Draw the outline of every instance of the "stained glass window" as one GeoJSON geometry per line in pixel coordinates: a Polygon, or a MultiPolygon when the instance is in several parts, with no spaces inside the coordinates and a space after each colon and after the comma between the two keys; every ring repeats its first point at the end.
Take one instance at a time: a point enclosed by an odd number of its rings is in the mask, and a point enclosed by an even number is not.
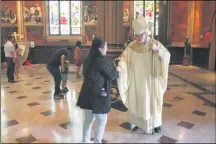
{"type": "Polygon", "coordinates": [[[155,14],[156,12],[155,16],[156,14],[155,18],[156,16],[155,21],[156,21],[155,24],[155,35],[158,35],[159,27],[159,1],[156,1],[156,9],[155,14]]]}
{"type": "Polygon", "coordinates": [[[81,9],[80,2],[81,1],[73,1],[75,2],[71,3],[71,26],[72,30],[71,33],[74,34],[80,34],[81,21],[80,20],[81,15],[80,10],[81,12],[80,7],[81,9]]]}
{"type": "Polygon", "coordinates": [[[81,33],[81,25],[82,27],[81,20],[81,1],[49,1],[48,5],[49,9],[49,34],[52,35],[80,35],[81,33]]]}
{"type": "Polygon", "coordinates": [[[59,34],[59,12],[58,14],[59,9],[59,5],[58,1],[49,1],[49,22],[50,34],[52,35],[59,34]]]}
{"type": "Polygon", "coordinates": [[[134,1],[134,18],[138,18],[138,17],[143,15],[143,9],[144,1],[134,1]]]}
{"type": "Polygon", "coordinates": [[[60,31],[62,35],[69,35],[70,33],[69,17],[69,1],[61,1],[60,4],[60,31]]]}
{"type": "Polygon", "coordinates": [[[149,28],[148,30],[150,35],[154,35],[152,36],[158,35],[159,23],[159,0],[155,1],[151,0],[152,1],[148,0],[150,1],[134,1],[134,18],[138,18],[140,16],[144,16],[148,21],[149,28]]]}

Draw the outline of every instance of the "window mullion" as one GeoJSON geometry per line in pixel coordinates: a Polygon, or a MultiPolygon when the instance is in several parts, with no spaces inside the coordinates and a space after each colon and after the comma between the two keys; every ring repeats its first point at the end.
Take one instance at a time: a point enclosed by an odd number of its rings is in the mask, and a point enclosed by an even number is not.
{"type": "Polygon", "coordinates": [[[61,27],[60,14],[61,10],[60,7],[61,9],[60,5],[60,1],[58,1],[59,5],[58,3],[59,9],[57,10],[59,10],[58,14],[59,18],[59,36],[61,35],[61,28],[60,27],[61,27]]]}
{"type": "Polygon", "coordinates": [[[71,35],[71,1],[69,1],[69,35],[71,35]]]}
{"type": "Polygon", "coordinates": [[[153,33],[155,37],[156,34],[156,0],[154,0],[154,24],[153,33]]]}

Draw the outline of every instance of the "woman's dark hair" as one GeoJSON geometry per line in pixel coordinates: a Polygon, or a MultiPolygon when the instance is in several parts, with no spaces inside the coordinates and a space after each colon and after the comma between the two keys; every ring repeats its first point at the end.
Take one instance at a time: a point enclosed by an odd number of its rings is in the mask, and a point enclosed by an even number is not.
{"type": "Polygon", "coordinates": [[[89,57],[87,69],[86,69],[90,74],[91,72],[89,71],[92,71],[94,67],[94,63],[96,58],[99,57],[103,56],[102,55],[100,51],[99,52],[99,48],[104,48],[105,44],[105,42],[104,38],[100,37],[95,37],[93,40],[91,49],[90,50],[89,54],[88,58],[89,57]]]}
{"type": "Polygon", "coordinates": [[[73,50],[71,46],[67,47],[67,50],[72,51],[73,50]]]}
{"type": "Polygon", "coordinates": [[[81,41],[77,41],[76,43],[76,47],[80,47],[81,45],[81,41]]]}
{"type": "Polygon", "coordinates": [[[93,62],[96,57],[101,56],[101,51],[100,53],[99,48],[104,48],[105,44],[105,42],[104,38],[100,37],[95,37],[92,43],[92,46],[90,50],[89,57],[90,59],[88,60],[93,62]]]}
{"type": "Polygon", "coordinates": [[[18,47],[18,45],[16,41],[14,47],[15,45],[15,49],[19,48],[18,47]]]}
{"type": "Polygon", "coordinates": [[[12,40],[12,35],[8,35],[7,38],[7,40],[12,40]]]}

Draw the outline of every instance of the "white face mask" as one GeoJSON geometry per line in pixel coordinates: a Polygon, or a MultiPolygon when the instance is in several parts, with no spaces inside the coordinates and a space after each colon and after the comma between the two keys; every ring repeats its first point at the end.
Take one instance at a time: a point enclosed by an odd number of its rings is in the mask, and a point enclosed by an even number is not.
{"type": "Polygon", "coordinates": [[[147,32],[142,33],[141,35],[137,35],[136,34],[135,39],[141,43],[147,44],[146,43],[148,42],[149,36],[147,32]]]}

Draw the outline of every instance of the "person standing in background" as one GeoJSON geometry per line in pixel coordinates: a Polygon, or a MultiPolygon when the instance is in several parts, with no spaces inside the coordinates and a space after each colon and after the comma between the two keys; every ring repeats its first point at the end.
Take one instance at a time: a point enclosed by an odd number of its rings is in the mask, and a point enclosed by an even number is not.
{"type": "Polygon", "coordinates": [[[13,83],[17,82],[14,79],[14,71],[15,69],[14,58],[16,58],[16,54],[14,45],[12,41],[13,41],[12,38],[12,37],[10,34],[7,39],[7,41],[4,46],[4,50],[7,64],[7,72],[8,82],[13,83]]]}
{"type": "Polygon", "coordinates": [[[78,41],[76,43],[75,54],[74,52],[75,56],[74,54],[75,65],[77,66],[76,78],[79,79],[81,77],[79,73],[81,68],[81,56],[80,51],[81,43],[82,42],[78,41]]]}

